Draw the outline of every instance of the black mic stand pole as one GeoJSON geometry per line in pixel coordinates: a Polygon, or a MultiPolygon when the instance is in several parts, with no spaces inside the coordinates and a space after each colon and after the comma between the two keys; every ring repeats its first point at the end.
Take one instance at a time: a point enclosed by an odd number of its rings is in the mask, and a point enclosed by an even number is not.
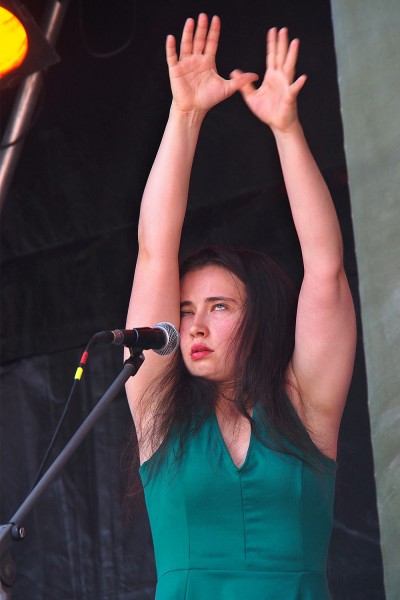
{"type": "Polygon", "coordinates": [[[21,524],[23,520],[33,507],[36,502],[47,487],[58,474],[64,465],[114,399],[121,390],[128,379],[136,374],[144,360],[142,349],[130,348],[131,356],[124,362],[124,368],[87,417],[62,451],[27,497],[8,523],[0,526],[0,555],[2,572],[0,574],[0,600],[11,600],[11,587],[15,579],[15,568],[8,550],[9,542],[21,540],[25,537],[25,531],[21,524]]]}

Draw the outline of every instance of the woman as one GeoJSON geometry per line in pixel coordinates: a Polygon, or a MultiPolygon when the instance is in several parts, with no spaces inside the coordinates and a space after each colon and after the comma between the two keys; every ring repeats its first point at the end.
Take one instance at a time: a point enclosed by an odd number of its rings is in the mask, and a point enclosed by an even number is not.
{"type": "Polygon", "coordinates": [[[287,29],[268,31],[266,73],[260,88],[255,88],[256,75],[235,70],[228,81],[219,76],[214,65],[220,30],[219,18],[213,17],[209,28],[207,16],[201,13],[196,26],[191,18],[185,22],[178,59],[173,35],[167,37],[166,50],[173,98],[167,126],[144,192],[139,223],[139,251],[126,327],[169,321],[181,330],[180,353],[171,358],[148,353],[140,371],[127,385],[128,398],[138,434],[141,471],[153,536],[158,576],[157,599],[244,598],[250,600],[303,598],[317,600],[330,598],[324,571],[331,527],[338,430],[351,377],[355,347],[355,320],[352,300],[344,270],[341,234],[330,194],[307,146],[296,111],[296,99],[307,77],[294,78],[299,42],[294,39],[289,45],[287,29]],[[189,259],[179,273],[178,252],[187,199],[190,174],[200,127],[207,110],[239,90],[251,111],[274,133],[304,264],[304,277],[297,303],[286,277],[274,263],[257,253],[222,249],[208,249],[189,259]]]}

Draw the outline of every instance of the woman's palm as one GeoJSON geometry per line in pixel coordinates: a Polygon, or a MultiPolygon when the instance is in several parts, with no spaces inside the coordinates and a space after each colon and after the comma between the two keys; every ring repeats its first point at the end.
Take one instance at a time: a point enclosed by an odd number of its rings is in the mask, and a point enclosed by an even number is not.
{"type": "Polygon", "coordinates": [[[213,58],[205,55],[192,55],[180,60],[174,67],[170,68],[170,80],[175,106],[181,110],[188,111],[196,109],[207,110],[223,100],[229,95],[229,82],[218,75],[213,58]]]}
{"type": "Polygon", "coordinates": [[[280,129],[285,128],[293,120],[296,109],[296,98],[297,94],[293,90],[285,75],[282,71],[274,70],[268,70],[261,86],[252,93],[245,96],[245,100],[251,110],[259,119],[273,127],[280,129]]]}
{"type": "Polygon", "coordinates": [[[220,32],[220,22],[218,17],[213,17],[209,29],[207,16],[200,13],[196,29],[193,19],[188,19],[185,24],[182,36],[179,60],[177,55],[175,38],[171,35],[167,37],[166,52],[174,105],[178,110],[187,111],[206,111],[230,96],[242,86],[254,81],[259,78],[253,73],[241,74],[235,81],[222,79],[218,74],[215,61],[220,32]]]}

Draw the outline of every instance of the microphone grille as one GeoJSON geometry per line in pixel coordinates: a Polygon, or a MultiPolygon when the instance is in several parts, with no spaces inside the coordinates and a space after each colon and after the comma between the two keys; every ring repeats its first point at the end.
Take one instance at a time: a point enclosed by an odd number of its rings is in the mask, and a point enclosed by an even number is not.
{"type": "Polygon", "coordinates": [[[155,325],[154,327],[160,329],[164,331],[166,335],[166,342],[163,347],[158,349],[154,349],[154,353],[155,352],[160,355],[167,355],[172,353],[178,348],[180,341],[180,337],[179,333],[175,327],[171,323],[167,322],[162,322],[155,325]]]}

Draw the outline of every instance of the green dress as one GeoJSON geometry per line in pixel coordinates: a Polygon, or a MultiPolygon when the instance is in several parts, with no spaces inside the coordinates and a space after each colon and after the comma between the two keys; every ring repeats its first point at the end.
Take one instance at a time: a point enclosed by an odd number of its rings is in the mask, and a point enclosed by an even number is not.
{"type": "Polygon", "coordinates": [[[328,547],[332,530],[335,463],[326,458],[323,470],[313,469],[294,457],[269,449],[252,434],[245,462],[239,469],[233,462],[221,434],[216,416],[212,415],[191,438],[179,463],[173,461],[176,444],[170,443],[167,458],[149,478],[149,469],[154,456],[140,467],[153,538],[158,581],[155,600],[314,600],[326,600],[330,598],[325,572],[328,547]]]}

